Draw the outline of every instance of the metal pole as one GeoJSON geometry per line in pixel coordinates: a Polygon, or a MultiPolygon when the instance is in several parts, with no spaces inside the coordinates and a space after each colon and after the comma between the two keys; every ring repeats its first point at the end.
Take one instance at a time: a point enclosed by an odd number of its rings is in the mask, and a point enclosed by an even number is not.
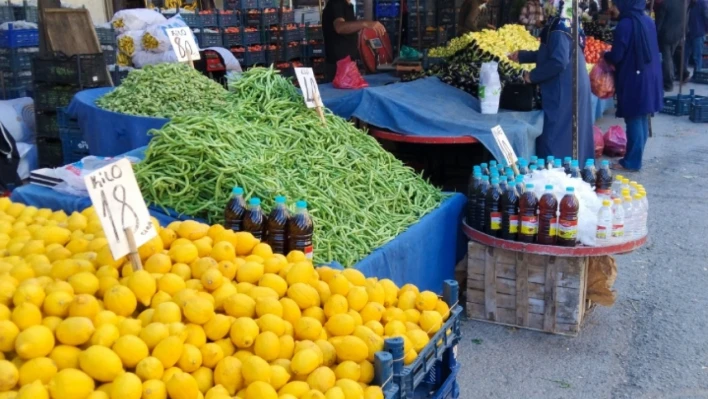
{"type": "Polygon", "coordinates": [[[682,89],[684,78],[684,57],[686,41],[685,39],[686,35],[686,21],[688,6],[688,0],[683,0],[682,19],[682,30],[680,58],[679,65],[680,65],[679,80],[679,90],[678,94],[680,97],[682,93],[682,89]]]}
{"type": "MultiPolygon", "coordinates": [[[[578,60],[579,56],[578,52],[579,46],[579,29],[578,6],[578,0],[569,0],[573,2],[573,18],[571,26],[572,26],[573,41],[572,52],[572,70],[573,72],[572,87],[573,113],[572,118],[572,155],[573,159],[578,159],[579,155],[579,151],[578,147],[579,139],[578,121],[579,109],[578,73],[579,64],[578,60]]],[[[557,154],[557,156],[563,156],[563,154],[557,154]]]]}

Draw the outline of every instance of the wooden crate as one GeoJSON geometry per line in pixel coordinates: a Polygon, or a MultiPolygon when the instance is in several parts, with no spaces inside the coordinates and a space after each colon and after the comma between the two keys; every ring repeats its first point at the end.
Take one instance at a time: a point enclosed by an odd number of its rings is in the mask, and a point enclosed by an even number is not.
{"type": "Polygon", "coordinates": [[[489,246],[470,241],[468,247],[467,302],[467,313],[469,318],[500,324],[548,332],[556,334],[575,336],[579,331],[586,309],[586,295],[588,264],[588,257],[563,257],[523,253],[489,246]]]}

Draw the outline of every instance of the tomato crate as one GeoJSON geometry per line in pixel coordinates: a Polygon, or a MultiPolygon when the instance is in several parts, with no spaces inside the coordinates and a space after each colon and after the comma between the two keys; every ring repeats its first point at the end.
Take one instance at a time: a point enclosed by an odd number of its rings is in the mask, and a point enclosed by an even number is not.
{"type": "Polygon", "coordinates": [[[20,71],[31,70],[32,66],[32,59],[38,52],[38,47],[27,47],[25,48],[0,49],[0,70],[13,72],[20,71]]]}
{"type": "Polygon", "coordinates": [[[103,53],[93,54],[79,54],[69,57],[66,56],[62,53],[54,53],[53,55],[43,56],[38,56],[33,59],[33,75],[36,82],[76,85],[84,88],[105,86],[108,82],[108,76],[106,68],[106,61],[103,53]]]}
{"type": "Polygon", "coordinates": [[[242,32],[234,32],[233,33],[225,32],[222,34],[223,38],[222,42],[224,47],[228,48],[232,46],[241,46],[243,42],[243,37],[242,32]]]}
{"type": "Polygon", "coordinates": [[[295,23],[295,20],[294,11],[290,9],[286,10],[282,10],[282,19],[281,23],[284,24],[290,24],[295,23]]]}
{"type": "Polygon", "coordinates": [[[323,57],[324,55],[324,44],[322,43],[311,43],[306,45],[305,51],[305,56],[309,58],[314,57],[323,57]]]}
{"type": "Polygon", "coordinates": [[[223,47],[223,36],[221,32],[207,32],[206,30],[202,30],[201,34],[200,43],[200,47],[204,48],[211,47],[223,47]]]}
{"type": "Polygon", "coordinates": [[[694,73],[692,79],[693,82],[703,84],[708,84],[708,69],[703,69],[698,71],[694,71],[694,73]]]}
{"type": "Polygon", "coordinates": [[[319,25],[308,25],[306,28],[306,38],[308,41],[315,40],[322,41],[323,39],[323,34],[322,27],[319,25]]]}
{"type": "Polygon", "coordinates": [[[180,12],[179,14],[187,25],[188,27],[193,28],[200,28],[201,26],[201,17],[199,14],[191,12],[180,12]]]}
{"type": "Polygon", "coordinates": [[[37,84],[34,88],[34,94],[35,110],[42,111],[56,111],[57,108],[68,106],[75,94],[82,89],[73,86],[45,84],[37,84]]]}
{"type": "Polygon", "coordinates": [[[38,29],[14,29],[12,24],[9,25],[7,30],[0,30],[0,48],[37,47],[39,44],[39,38],[38,29]]]}
{"type": "Polygon", "coordinates": [[[286,43],[293,42],[299,42],[303,40],[305,36],[305,32],[304,27],[300,27],[293,29],[284,29],[281,31],[275,30],[269,30],[269,38],[270,42],[283,41],[286,43]],[[282,36],[278,33],[282,32],[282,36]]]}
{"type": "Polygon", "coordinates": [[[68,164],[76,162],[89,155],[89,147],[87,143],[84,139],[81,131],[77,129],[68,129],[62,128],[60,130],[60,134],[63,157],[63,164],[68,164]]]}
{"type": "Polygon", "coordinates": [[[39,166],[42,167],[54,168],[63,165],[63,159],[62,144],[59,139],[39,138],[36,143],[37,146],[39,166]]]}
{"type": "Polygon", "coordinates": [[[218,15],[218,26],[222,28],[232,27],[236,27],[241,26],[240,18],[240,14],[236,12],[227,13],[221,10],[218,15]]]}
{"type": "Polygon", "coordinates": [[[59,138],[59,127],[58,116],[57,112],[47,111],[35,111],[35,118],[37,137],[44,138],[59,138]]]}
{"type": "Polygon", "coordinates": [[[261,33],[263,33],[259,30],[254,32],[246,32],[245,30],[241,32],[243,32],[242,39],[242,45],[247,46],[245,45],[258,44],[262,42],[261,33]]]}
{"type": "Polygon", "coordinates": [[[410,365],[404,366],[404,340],[399,337],[387,339],[384,346],[384,350],[392,355],[393,360],[393,380],[398,387],[401,399],[417,399],[427,398],[446,399],[459,398],[459,388],[456,379],[460,366],[457,360],[457,346],[461,338],[461,321],[463,310],[458,302],[459,292],[459,286],[456,280],[445,280],[443,284],[443,299],[450,309],[449,317],[437,333],[430,340],[423,350],[419,352],[417,357],[410,365]]]}
{"type": "Polygon", "coordinates": [[[236,8],[242,10],[253,9],[257,9],[259,8],[259,4],[258,0],[237,0],[235,4],[236,8]]]}
{"type": "Polygon", "coordinates": [[[277,11],[275,12],[265,12],[261,13],[262,17],[262,23],[264,26],[277,25],[278,23],[278,13],[277,11]]]}
{"type": "Polygon", "coordinates": [[[258,51],[246,51],[245,53],[243,65],[247,66],[251,66],[259,64],[266,64],[266,54],[265,50],[260,50],[258,51]]]}
{"type": "Polygon", "coordinates": [[[701,99],[697,99],[692,102],[690,106],[689,120],[695,123],[708,123],[708,98],[701,99]]]}
{"type": "Polygon", "coordinates": [[[68,107],[59,107],[56,114],[57,116],[57,123],[59,128],[79,129],[78,120],[71,117],[68,113],[68,107]]]}
{"type": "Polygon", "coordinates": [[[218,19],[218,15],[215,13],[211,13],[207,14],[198,14],[198,19],[200,24],[199,27],[217,27],[219,26],[218,19]]]}
{"type": "Polygon", "coordinates": [[[97,36],[101,45],[108,45],[115,46],[117,41],[116,36],[114,29],[110,28],[100,28],[95,28],[97,36]]]}

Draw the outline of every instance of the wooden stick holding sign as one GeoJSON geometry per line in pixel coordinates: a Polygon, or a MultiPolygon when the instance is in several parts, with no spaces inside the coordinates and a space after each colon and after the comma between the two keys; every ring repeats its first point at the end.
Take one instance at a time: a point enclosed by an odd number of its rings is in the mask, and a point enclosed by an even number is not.
{"type": "Polygon", "coordinates": [[[84,179],[91,201],[95,208],[105,233],[113,258],[118,259],[128,254],[134,270],[143,269],[137,249],[142,245],[158,235],[152,221],[146,205],[137,184],[130,161],[122,159],[86,175],[84,179]]]}
{"type": "Polygon", "coordinates": [[[507,164],[513,169],[515,174],[518,175],[519,172],[516,164],[518,159],[501,126],[497,125],[491,129],[496,142],[502,153],[505,159],[507,164]]]}
{"type": "Polygon", "coordinates": [[[315,108],[318,115],[323,124],[326,125],[326,121],[324,117],[323,105],[316,80],[312,68],[294,68],[299,85],[302,92],[304,101],[308,108],[315,108]]]}
{"type": "Polygon", "coordinates": [[[194,69],[194,60],[199,60],[200,58],[199,47],[196,42],[193,33],[189,27],[179,27],[175,28],[167,28],[165,31],[169,39],[173,50],[179,62],[187,62],[194,69]]]}

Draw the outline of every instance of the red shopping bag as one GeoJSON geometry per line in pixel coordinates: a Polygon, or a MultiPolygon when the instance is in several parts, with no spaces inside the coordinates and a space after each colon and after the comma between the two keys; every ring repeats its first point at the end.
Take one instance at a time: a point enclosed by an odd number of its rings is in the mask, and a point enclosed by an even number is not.
{"type": "Polygon", "coordinates": [[[592,93],[601,99],[605,99],[613,97],[615,92],[614,74],[613,69],[602,57],[592,69],[589,76],[590,80],[592,93]]]}
{"type": "Polygon", "coordinates": [[[352,61],[350,56],[345,57],[337,62],[337,69],[335,77],[333,81],[333,87],[340,89],[358,89],[368,87],[368,83],[363,78],[359,72],[356,63],[352,61]]]}
{"type": "Polygon", "coordinates": [[[594,136],[594,146],[595,158],[598,159],[602,156],[605,144],[604,143],[603,133],[601,129],[597,126],[593,126],[594,136]]]}
{"type": "Polygon", "coordinates": [[[610,156],[624,156],[626,151],[627,137],[625,132],[622,127],[615,125],[616,126],[611,126],[604,136],[604,151],[605,155],[610,156]]]}

